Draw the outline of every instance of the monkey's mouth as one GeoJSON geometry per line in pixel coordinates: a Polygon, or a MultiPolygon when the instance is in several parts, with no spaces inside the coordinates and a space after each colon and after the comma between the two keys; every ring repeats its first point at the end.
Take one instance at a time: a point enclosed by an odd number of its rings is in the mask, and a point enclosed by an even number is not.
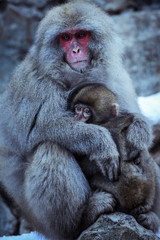
{"type": "Polygon", "coordinates": [[[78,61],[71,63],[69,63],[70,67],[74,70],[79,71],[82,69],[86,68],[88,65],[88,60],[80,60],[82,61],[78,61]]]}

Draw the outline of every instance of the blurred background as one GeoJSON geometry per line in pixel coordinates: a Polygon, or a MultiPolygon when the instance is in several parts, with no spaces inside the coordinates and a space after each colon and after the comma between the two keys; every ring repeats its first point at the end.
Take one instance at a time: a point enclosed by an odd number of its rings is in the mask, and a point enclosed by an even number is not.
{"type": "MultiPolygon", "coordinates": [[[[139,96],[148,96],[158,92],[160,92],[160,0],[91,0],[98,5],[112,17],[115,24],[115,28],[123,40],[125,47],[124,63],[133,80],[136,91],[139,96]]],[[[23,59],[32,43],[33,42],[36,29],[39,22],[48,10],[53,6],[67,2],[67,0],[19,0],[0,0],[0,94],[3,92],[11,76],[16,65],[23,59]]],[[[17,208],[16,209],[11,201],[0,188],[0,236],[21,234],[31,230],[26,221],[21,217],[17,208]]],[[[160,135],[160,125],[159,127],[159,137],[160,135]]]]}
{"type": "MultiPolygon", "coordinates": [[[[115,23],[115,29],[121,36],[126,47],[124,61],[126,67],[132,78],[138,95],[147,96],[160,91],[160,0],[91,0],[94,2],[111,15],[115,23]]],[[[0,94],[4,91],[7,83],[12,75],[13,70],[18,63],[23,59],[33,41],[36,29],[39,22],[47,11],[53,6],[68,1],[66,0],[7,0],[0,0],[0,94]]]]}

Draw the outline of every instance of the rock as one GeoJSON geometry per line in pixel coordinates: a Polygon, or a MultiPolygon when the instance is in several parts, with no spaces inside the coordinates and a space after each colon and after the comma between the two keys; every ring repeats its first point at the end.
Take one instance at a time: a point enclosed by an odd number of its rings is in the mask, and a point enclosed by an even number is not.
{"type": "Polygon", "coordinates": [[[1,197],[0,195],[0,236],[7,235],[11,235],[15,234],[18,226],[18,222],[17,220],[11,212],[10,210],[5,203],[1,197]]]}
{"type": "MultiPolygon", "coordinates": [[[[132,10],[138,11],[143,9],[147,7],[148,7],[151,9],[156,9],[160,7],[160,3],[159,0],[143,0],[145,1],[137,0],[136,1],[130,0],[92,0],[93,4],[94,3],[110,14],[112,15],[117,14],[119,14],[123,12],[123,11],[127,11],[130,9],[134,9],[132,10]]],[[[78,1],[77,2],[80,0],[69,0],[67,1],[74,2],[78,1]]]]}
{"type": "Polygon", "coordinates": [[[131,7],[134,7],[134,4],[132,0],[106,0],[108,1],[104,0],[94,0],[93,2],[97,4],[99,6],[106,11],[110,13],[120,13],[122,11],[131,7]]]}
{"type": "Polygon", "coordinates": [[[145,96],[150,95],[159,91],[160,91],[160,60],[159,62],[160,56],[160,47],[159,43],[160,39],[160,10],[155,10],[151,11],[148,9],[141,11],[137,12],[129,11],[124,13],[120,15],[112,16],[115,23],[114,26],[116,30],[122,38],[125,46],[126,47],[125,52],[125,58],[124,60],[126,67],[132,78],[138,95],[145,96]]]}
{"type": "Polygon", "coordinates": [[[103,215],[91,226],[79,236],[78,240],[93,240],[91,239],[98,240],[112,240],[110,239],[119,240],[133,240],[131,239],[138,240],[159,240],[159,238],[151,231],[144,228],[136,222],[136,220],[132,216],[117,212],[112,214],[107,215],[103,215]]]}
{"type": "MultiPolygon", "coordinates": [[[[32,21],[31,21],[23,16],[16,13],[13,9],[7,8],[7,9],[5,13],[6,14],[0,15],[0,62],[4,63],[0,65],[0,93],[4,91],[6,85],[10,79],[11,76],[15,67],[24,57],[28,50],[28,49],[33,41],[35,32],[35,28],[36,28],[38,24],[38,20],[32,19],[32,21]]],[[[20,9],[19,7],[19,11],[21,11],[20,9]]]]}

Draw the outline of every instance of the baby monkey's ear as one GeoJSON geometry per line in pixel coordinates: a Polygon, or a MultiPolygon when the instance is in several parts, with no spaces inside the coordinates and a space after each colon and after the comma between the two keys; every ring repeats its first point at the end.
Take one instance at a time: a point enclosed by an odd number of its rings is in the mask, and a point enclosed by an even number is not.
{"type": "Polygon", "coordinates": [[[119,114],[119,107],[120,109],[119,104],[115,103],[112,103],[111,108],[111,112],[113,117],[117,117],[119,114]]]}

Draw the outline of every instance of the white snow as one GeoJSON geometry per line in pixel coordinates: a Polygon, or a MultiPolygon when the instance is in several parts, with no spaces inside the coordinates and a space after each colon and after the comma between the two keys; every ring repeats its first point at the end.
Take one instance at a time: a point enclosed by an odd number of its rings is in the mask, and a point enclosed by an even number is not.
{"type": "MultiPolygon", "coordinates": [[[[151,96],[145,97],[138,97],[138,101],[140,108],[142,112],[153,124],[160,123],[160,93],[158,93],[151,96]]],[[[1,240],[48,240],[40,234],[39,234],[35,232],[32,232],[28,234],[25,234],[17,236],[6,236],[0,237],[1,240]]],[[[159,231],[157,234],[158,237],[160,237],[160,228],[159,231]]]]}
{"type": "Polygon", "coordinates": [[[31,233],[19,235],[17,236],[6,236],[0,237],[1,240],[47,240],[45,237],[40,234],[36,232],[31,232],[31,233]]]}
{"type": "Polygon", "coordinates": [[[142,112],[153,124],[160,123],[160,91],[159,93],[146,97],[139,97],[138,100],[139,105],[142,112]]]}

